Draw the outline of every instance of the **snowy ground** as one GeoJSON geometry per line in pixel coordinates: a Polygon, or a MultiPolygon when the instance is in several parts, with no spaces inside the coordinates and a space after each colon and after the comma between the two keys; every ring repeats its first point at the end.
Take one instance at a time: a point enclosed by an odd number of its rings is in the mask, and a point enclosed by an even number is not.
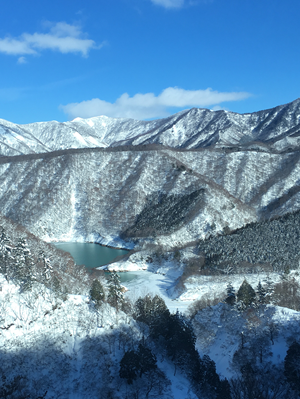
{"type": "MultiPolygon", "coordinates": [[[[197,348],[201,356],[205,354],[209,355],[215,362],[217,371],[221,377],[229,379],[237,375],[232,363],[233,354],[240,347],[241,341],[241,333],[245,332],[245,348],[248,344],[246,334],[250,332],[247,328],[251,322],[251,317],[247,314],[236,315],[226,309],[225,305],[220,304],[210,308],[208,308],[200,312],[195,318],[194,325],[199,334],[197,342],[197,348]]],[[[292,342],[300,334],[300,313],[287,308],[269,306],[260,324],[252,328],[262,331],[269,345],[269,361],[274,364],[278,364],[284,361],[288,347],[292,342]],[[274,328],[274,345],[270,342],[269,330],[272,325],[274,328]]],[[[251,316],[255,317],[255,311],[251,316]]]]}
{"type": "Polygon", "coordinates": [[[159,295],[165,302],[167,306],[171,312],[175,312],[178,310],[184,313],[190,304],[194,302],[193,300],[189,301],[182,300],[178,299],[174,299],[167,294],[171,291],[175,284],[174,279],[170,275],[171,273],[163,275],[164,274],[155,273],[147,271],[137,271],[133,273],[137,275],[137,278],[128,282],[122,283],[128,290],[125,295],[130,298],[134,303],[139,297],[143,297],[148,294],[155,295],[159,295]]]}
{"type": "Polygon", "coordinates": [[[122,283],[128,289],[127,296],[134,301],[139,297],[148,294],[158,295],[162,297],[171,312],[176,312],[177,309],[184,313],[191,304],[202,298],[223,298],[226,292],[227,285],[230,281],[236,291],[237,291],[245,278],[252,287],[256,288],[259,282],[263,282],[268,277],[275,283],[279,282],[281,277],[280,273],[271,273],[267,274],[261,273],[213,276],[192,276],[187,279],[185,283],[185,289],[180,291],[176,290],[176,281],[182,274],[183,270],[183,266],[171,260],[167,259],[160,263],[149,263],[145,260],[146,256],[141,253],[136,253],[126,261],[117,262],[98,268],[121,273],[126,272],[131,272],[138,277],[131,281],[122,283]]]}
{"type": "Polygon", "coordinates": [[[167,259],[159,263],[152,262],[150,263],[146,261],[147,256],[142,253],[137,253],[129,257],[128,261],[122,261],[113,263],[107,266],[104,266],[98,269],[105,269],[111,271],[116,271],[120,274],[123,272],[132,272],[132,274],[136,275],[136,278],[128,282],[121,283],[128,289],[126,294],[134,303],[139,297],[143,297],[148,294],[155,295],[159,295],[165,302],[171,312],[175,312],[178,310],[184,313],[190,304],[192,304],[195,298],[188,299],[182,298],[178,298],[178,294],[175,289],[176,285],[176,281],[181,275],[183,270],[182,266],[172,261],[167,259]]]}

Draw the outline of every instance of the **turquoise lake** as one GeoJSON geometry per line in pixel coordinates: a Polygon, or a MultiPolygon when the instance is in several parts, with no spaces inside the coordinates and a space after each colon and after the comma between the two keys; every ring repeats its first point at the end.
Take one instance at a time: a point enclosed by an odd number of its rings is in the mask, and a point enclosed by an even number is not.
{"type": "MultiPolygon", "coordinates": [[[[102,266],[112,261],[118,257],[127,253],[127,250],[111,248],[102,246],[98,244],[89,243],[67,242],[52,243],[54,246],[71,254],[75,261],[79,265],[85,265],[86,268],[89,269],[97,267],[102,266]]],[[[136,277],[135,273],[129,272],[122,272],[124,273],[119,273],[121,282],[130,281],[136,277]]]]}

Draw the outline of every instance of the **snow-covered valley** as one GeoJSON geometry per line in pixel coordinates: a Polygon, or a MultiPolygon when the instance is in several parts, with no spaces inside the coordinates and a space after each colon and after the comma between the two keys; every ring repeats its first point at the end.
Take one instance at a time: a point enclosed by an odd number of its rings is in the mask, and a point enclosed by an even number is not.
{"type": "Polygon", "coordinates": [[[294,359],[299,338],[300,282],[299,274],[300,200],[299,193],[300,149],[300,99],[292,103],[256,113],[241,115],[228,112],[192,109],[155,122],[100,117],[63,123],[51,122],[22,125],[0,120],[0,205],[1,209],[0,254],[0,352],[0,398],[116,398],[129,398],[286,399],[299,397],[300,389],[294,375],[300,371],[294,359]],[[124,258],[88,273],[69,256],[48,244],[61,241],[92,242],[132,250],[124,258]],[[137,278],[121,284],[115,272],[135,271],[137,278]],[[110,277],[106,279],[101,268],[110,271],[110,277]]]}

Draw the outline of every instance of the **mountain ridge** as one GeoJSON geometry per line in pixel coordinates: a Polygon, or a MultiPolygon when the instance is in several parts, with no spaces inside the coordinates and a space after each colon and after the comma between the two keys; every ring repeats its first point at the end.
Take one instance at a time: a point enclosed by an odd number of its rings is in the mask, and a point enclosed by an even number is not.
{"type": "Polygon", "coordinates": [[[193,109],[184,111],[162,120],[150,121],[133,121],[99,117],[63,123],[41,123],[26,125],[23,137],[23,127],[7,123],[0,133],[0,205],[2,214],[25,227],[35,235],[47,241],[90,241],[115,246],[131,248],[138,244],[142,245],[152,242],[171,248],[240,228],[249,223],[266,220],[300,209],[300,99],[291,103],[257,113],[241,115],[228,112],[193,109]],[[10,145],[4,142],[5,135],[17,139],[10,145]],[[104,145],[91,148],[91,137],[104,145]],[[95,132],[99,124],[103,128],[97,136],[95,132]],[[122,130],[115,130],[108,140],[110,130],[117,127],[122,130]]]}
{"type": "Polygon", "coordinates": [[[192,148],[221,147],[236,145],[243,147],[251,142],[257,142],[268,146],[270,150],[283,150],[291,146],[300,145],[300,98],[290,103],[266,110],[251,113],[241,114],[223,110],[213,111],[207,109],[195,108],[183,111],[166,118],[149,121],[141,121],[124,118],[112,118],[101,116],[86,119],[76,118],[70,122],[40,122],[23,125],[18,125],[0,119],[0,155],[13,155],[39,152],[49,152],[62,149],[79,148],[92,148],[128,145],[155,144],[161,144],[167,147],[194,149],[192,148]]]}

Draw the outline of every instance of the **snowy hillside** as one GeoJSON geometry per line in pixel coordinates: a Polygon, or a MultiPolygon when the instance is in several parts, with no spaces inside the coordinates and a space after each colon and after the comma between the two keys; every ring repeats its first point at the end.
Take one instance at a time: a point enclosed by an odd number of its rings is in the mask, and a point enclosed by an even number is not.
{"type": "Polygon", "coordinates": [[[79,153],[67,152],[59,154],[40,155],[36,158],[31,155],[0,159],[0,206],[3,215],[24,226],[30,231],[44,240],[91,241],[118,246],[132,246],[134,242],[145,242],[149,238],[169,247],[182,246],[190,242],[222,232],[224,228],[235,229],[254,221],[262,220],[300,209],[299,185],[298,180],[300,165],[298,151],[281,154],[274,154],[252,151],[238,151],[232,152],[203,149],[197,151],[159,150],[146,148],[142,150],[83,150],[79,153]]]}

